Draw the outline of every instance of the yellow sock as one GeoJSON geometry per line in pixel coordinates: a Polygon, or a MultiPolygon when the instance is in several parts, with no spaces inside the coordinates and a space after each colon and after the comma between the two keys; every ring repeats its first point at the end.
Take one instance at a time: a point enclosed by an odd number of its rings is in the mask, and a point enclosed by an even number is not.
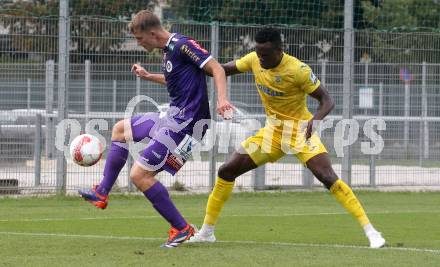
{"type": "Polygon", "coordinates": [[[206,209],[206,213],[204,221],[204,224],[215,225],[217,221],[224,204],[228,199],[232,191],[235,182],[230,182],[223,179],[218,176],[216,183],[209,197],[206,209]]]}
{"type": "Polygon", "coordinates": [[[356,217],[362,227],[370,223],[370,222],[362,206],[348,185],[343,181],[343,180],[339,179],[331,186],[330,191],[335,197],[344,207],[351,214],[356,217]]]}

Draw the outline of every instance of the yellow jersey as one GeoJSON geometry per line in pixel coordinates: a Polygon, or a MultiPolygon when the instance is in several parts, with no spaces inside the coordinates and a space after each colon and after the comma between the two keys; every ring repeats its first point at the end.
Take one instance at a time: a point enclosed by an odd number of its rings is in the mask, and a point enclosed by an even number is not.
{"type": "Polygon", "coordinates": [[[252,52],[237,60],[235,64],[237,68],[240,72],[245,72],[252,71],[255,77],[256,86],[268,117],[283,121],[286,120],[292,120],[296,121],[303,120],[310,120],[313,116],[309,111],[307,107],[306,97],[320,86],[320,82],[314,74],[309,66],[294,57],[284,53],[281,61],[279,65],[272,69],[265,69],[261,67],[258,57],[256,52],[252,52]]]}

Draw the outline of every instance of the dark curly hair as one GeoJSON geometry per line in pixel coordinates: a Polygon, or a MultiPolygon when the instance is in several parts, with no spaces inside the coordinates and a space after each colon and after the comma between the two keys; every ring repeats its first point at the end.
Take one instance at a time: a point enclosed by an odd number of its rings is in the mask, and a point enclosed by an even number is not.
{"type": "Polygon", "coordinates": [[[264,43],[268,42],[272,43],[273,47],[280,49],[282,49],[283,45],[282,44],[281,34],[279,30],[275,28],[270,27],[266,27],[259,31],[258,31],[255,37],[255,41],[258,43],[264,43]]]}

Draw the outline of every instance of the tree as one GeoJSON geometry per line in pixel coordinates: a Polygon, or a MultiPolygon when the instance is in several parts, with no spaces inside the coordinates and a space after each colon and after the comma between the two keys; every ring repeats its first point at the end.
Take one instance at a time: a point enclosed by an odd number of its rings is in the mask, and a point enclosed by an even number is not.
{"type": "Polygon", "coordinates": [[[215,21],[238,24],[274,24],[297,25],[302,25],[338,27],[343,25],[343,5],[340,0],[312,0],[308,1],[294,0],[267,0],[263,1],[245,0],[170,0],[170,7],[179,19],[208,22],[215,21]]]}
{"type": "MultiPolygon", "coordinates": [[[[237,24],[274,24],[293,25],[314,26],[329,29],[339,29],[343,28],[344,22],[344,0],[311,0],[307,1],[297,0],[267,0],[263,1],[245,0],[170,0],[170,7],[178,19],[208,22],[215,21],[237,24]]],[[[364,28],[368,26],[368,22],[364,20],[363,11],[363,6],[360,0],[354,0],[354,27],[358,29],[364,28]]],[[[372,6],[377,6],[380,0],[362,0],[370,2],[372,6]]]]}
{"type": "Polygon", "coordinates": [[[364,2],[365,19],[370,23],[372,28],[379,30],[368,34],[359,34],[364,36],[361,46],[374,48],[369,52],[374,62],[405,63],[419,63],[424,61],[434,63],[440,62],[440,34],[436,31],[440,30],[440,2],[435,0],[395,0],[393,1],[383,1],[379,6],[374,6],[368,2],[364,2]]]}
{"type": "Polygon", "coordinates": [[[363,2],[363,6],[365,13],[365,20],[368,21],[373,28],[381,30],[417,31],[424,30],[440,29],[440,2],[436,0],[396,0],[392,1],[383,1],[380,5],[374,6],[371,2],[367,1],[363,2]]]}
{"type": "MultiPolygon", "coordinates": [[[[157,4],[157,0],[76,0],[71,2],[69,7],[71,40],[71,62],[82,62],[86,57],[96,61],[105,61],[105,55],[114,53],[126,39],[128,34],[126,24],[134,13],[142,9],[150,9],[157,4]],[[109,23],[108,19],[113,20],[114,23],[109,23]],[[103,18],[107,19],[104,24],[103,18]]],[[[34,0],[33,2],[23,1],[1,5],[0,13],[6,14],[0,18],[0,25],[9,31],[11,50],[18,54],[24,55],[30,52],[41,52],[42,59],[56,58],[57,52],[58,17],[59,13],[59,0],[34,0]]]]}

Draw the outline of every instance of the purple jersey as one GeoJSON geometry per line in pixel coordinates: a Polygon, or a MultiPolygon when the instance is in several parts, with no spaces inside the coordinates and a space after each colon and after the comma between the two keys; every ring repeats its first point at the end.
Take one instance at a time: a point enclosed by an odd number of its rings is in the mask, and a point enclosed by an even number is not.
{"type": "Polygon", "coordinates": [[[200,46],[197,42],[186,36],[177,33],[171,35],[163,51],[164,55],[163,60],[163,71],[167,84],[167,89],[171,98],[169,115],[173,117],[176,122],[181,123],[191,121],[183,131],[192,135],[192,128],[196,122],[202,119],[210,119],[209,105],[207,91],[206,79],[203,67],[212,57],[209,52],[200,46]]]}

